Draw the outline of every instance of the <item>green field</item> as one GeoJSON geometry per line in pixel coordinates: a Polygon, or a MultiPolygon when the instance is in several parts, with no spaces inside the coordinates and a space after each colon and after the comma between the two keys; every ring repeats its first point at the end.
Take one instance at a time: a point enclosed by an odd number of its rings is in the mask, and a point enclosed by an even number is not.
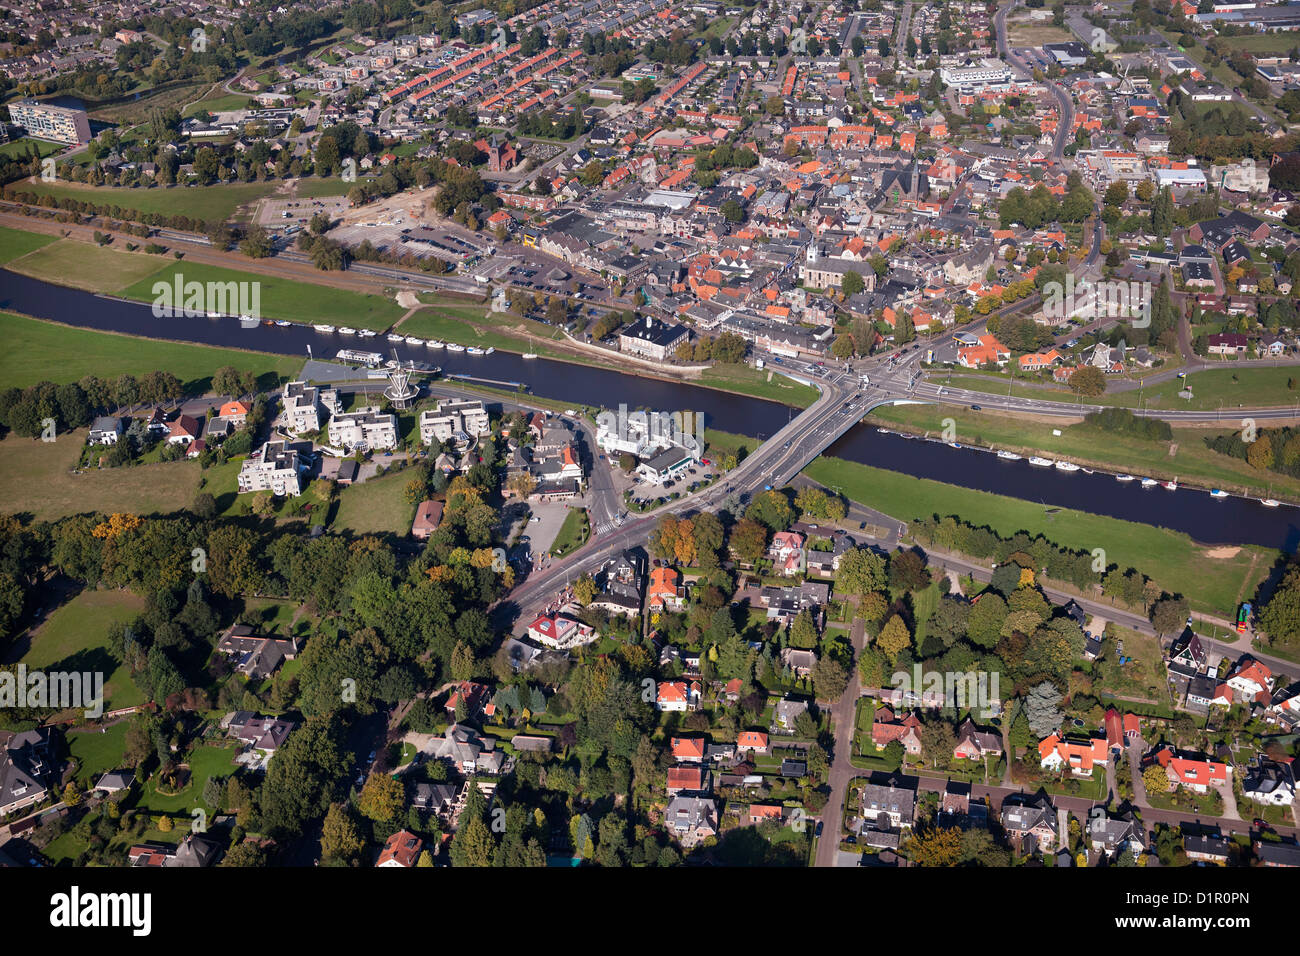
{"type": "Polygon", "coordinates": [[[124,667],[108,654],[108,630],[111,625],[130,622],[144,609],[144,600],[129,591],[85,591],[52,612],[34,631],[22,660],[29,668],[83,672],[104,672],[105,710],[136,705],[145,701],[124,667]]]}
{"type": "Polygon", "coordinates": [[[590,523],[588,515],[585,509],[578,507],[571,507],[551,547],[551,554],[558,557],[569,553],[584,545],[590,535],[590,523]]]}
{"type": "Polygon", "coordinates": [[[40,247],[26,255],[7,263],[6,269],[46,281],[98,293],[111,293],[159,270],[159,259],[141,252],[132,253],[71,239],[63,239],[40,247]]]}
{"type": "Polygon", "coordinates": [[[140,515],[166,514],[188,508],[196,492],[200,471],[197,461],[182,461],[90,470],[73,475],[85,443],[85,429],[58,435],[56,441],[48,443],[11,434],[0,442],[0,504],[6,513],[31,515],[35,520],[54,520],[70,514],[128,512],[140,515]]]}
{"type": "Polygon", "coordinates": [[[1167,590],[1185,594],[1196,611],[1223,616],[1254,591],[1279,554],[1259,547],[1208,549],[1182,533],[1138,523],[1067,509],[954,486],[825,456],[816,460],[804,470],[811,479],[842,492],[846,497],[903,521],[931,515],[956,515],[973,524],[989,527],[1005,538],[1021,530],[1043,536],[1061,546],[1083,551],[1104,548],[1108,562],[1121,568],[1136,567],[1167,590]]]}
{"type": "MultiPolygon", "coordinates": [[[[1227,367],[1190,372],[1188,377],[1194,396],[1191,400],[1179,398],[1177,393],[1185,387],[1182,378],[1151,385],[1143,389],[1108,393],[1096,398],[1087,399],[1086,403],[1134,408],[1140,404],[1147,409],[1174,410],[1214,410],[1222,407],[1225,420],[1230,420],[1238,405],[1249,407],[1296,405],[1300,400],[1300,389],[1288,389],[1287,382],[1294,378],[1300,385],[1300,370],[1293,366],[1235,366],[1226,362],[1227,367]]],[[[954,374],[951,378],[951,386],[1003,395],[1007,394],[1008,382],[1006,377],[954,374]]],[[[1011,395],[1036,399],[1077,403],[1079,398],[1067,389],[1034,387],[1017,382],[1011,386],[1011,395]]],[[[947,378],[931,376],[932,380],[947,385],[947,378]]]]}
{"type": "Polygon", "coordinates": [[[941,434],[946,419],[955,422],[957,441],[1027,453],[1044,452],[1120,472],[1132,472],[1163,479],[1172,479],[1248,494],[1300,498],[1300,481],[1271,471],[1259,472],[1244,461],[1216,453],[1205,446],[1204,439],[1219,432],[1211,429],[1175,428],[1173,442],[1150,441],[1109,432],[1087,424],[1046,424],[1009,415],[943,406],[916,406],[879,407],[869,418],[875,423],[903,426],[912,431],[934,435],[941,434]]]}
{"type": "Polygon", "coordinates": [[[176,274],[181,275],[185,282],[255,282],[260,284],[260,307],[262,316],[306,323],[318,322],[379,330],[387,329],[406,312],[396,302],[378,295],[360,293],[298,281],[278,278],[197,263],[171,263],[159,269],[156,259],[148,258],[154,270],[118,288],[122,297],[150,302],[155,298],[153,287],[156,282],[174,283],[176,274]]]}
{"type": "Polygon", "coordinates": [[[190,344],[167,342],[65,326],[0,311],[0,333],[6,345],[0,357],[0,386],[24,387],[45,380],[63,383],[76,381],[91,373],[110,380],[124,374],[142,375],[155,370],[169,371],[182,380],[188,393],[199,394],[209,391],[212,372],[225,365],[256,373],[265,388],[291,378],[301,370],[303,359],[190,344]]]}
{"type": "Polygon", "coordinates": [[[195,807],[203,806],[202,793],[206,782],[210,777],[225,778],[236,770],[233,760],[239,749],[235,744],[220,746],[205,744],[197,747],[186,760],[190,767],[191,775],[188,785],[180,792],[175,794],[159,794],[157,790],[158,779],[156,775],[145,783],[138,808],[155,813],[183,814],[188,816],[195,807]]]}
{"type": "Polygon", "coordinates": [[[0,226],[0,264],[4,264],[57,241],[57,237],[27,232],[0,226]]]}
{"type": "Polygon", "coordinates": [[[1300,46],[1300,41],[1294,33],[1278,32],[1254,35],[1230,37],[1220,37],[1220,43],[1232,50],[1243,50],[1252,54],[1271,54],[1286,55],[1300,46]]]}
{"type": "Polygon", "coordinates": [[[401,470],[345,488],[340,492],[338,510],[331,526],[334,530],[349,530],[357,534],[390,532],[404,536],[409,533],[416,506],[405,501],[404,490],[408,477],[401,470]]]}
{"type": "Polygon", "coordinates": [[[0,156],[15,157],[29,157],[32,145],[36,146],[39,154],[42,158],[61,151],[67,147],[63,144],[49,142],[25,137],[20,139],[11,141],[0,146],[0,156]]]}
{"type": "Polygon", "coordinates": [[[14,184],[16,189],[59,198],[69,198],[110,207],[114,206],[146,213],[159,213],[167,215],[184,215],[208,221],[228,220],[240,206],[253,202],[274,192],[280,184],[276,182],[254,183],[223,183],[209,186],[135,187],[92,186],[78,183],[25,181],[14,184]]]}
{"type": "Polygon", "coordinates": [[[214,96],[194,103],[186,108],[183,115],[187,117],[193,116],[203,112],[217,113],[238,110],[247,108],[252,97],[251,93],[235,94],[228,94],[219,88],[214,96]]]}
{"type": "Polygon", "coordinates": [[[123,719],[100,732],[98,728],[82,732],[69,732],[67,738],[70,753],[77,762],[76,780],[83,790],[89,789],[105,772],[122,768],[122,760],[129,720],[123,719]]]}
{"type": "Polygon", "coordinates": [[[747,365],[720,364],[712,366],[700,376],[697,384],[778,402],[798,408],[807,408],[817,400],[819,393],[816,388],[798,383],[771,369],[759,370],[747,365]]]}

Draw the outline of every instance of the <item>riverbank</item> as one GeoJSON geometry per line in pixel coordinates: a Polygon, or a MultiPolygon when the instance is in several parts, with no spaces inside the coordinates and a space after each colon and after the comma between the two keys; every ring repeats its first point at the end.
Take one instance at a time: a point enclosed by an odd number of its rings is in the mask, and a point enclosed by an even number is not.
{"type": "Polygon", "coordinates": [[[949,419],[956,426],[952,439],[964,444],[1008,450],[1025,455],[1040,454],[1118,473],[1131,473],[1208,489],[1217,488],[1245,496],[1300,500],[1300,480],[1276,473],[1257,471],[1246,462],[1214,452],[1206,446],[1203,439],[1233,429],[1173,428],[1173,441],[1152,441],[1110,432],[1084,422],[1067,425],[1029,420],[1025,417],[946,406],[942,407],[917,405],[878,408],[867,418],[871,424],[929,436],[941,436],[949,419]]]}
{"type": "Polygon", "coordinates": [[[289,380],[301,370],[302,359],[246,350],[184,343],[152,340],[115,332],[97,331],[6,311],[0,313],[0,336],[6,345],[0,356],[0,387],[26,387],[45,380],[61,383],[75,382],[89,373],[111,380],[127,373],[138,377],[155,370],[168,371],[180,378],[188,392],[200,394],[210,390],[212,373],[226,365],[244,372],[251,371],[259,377],[259,387],[273,388],[281,381],[289,380]]]}
{"type": "Polygon", "coordinates": [[[1137,568],[1172,593],[1184,593],[1195,611],[1224,617],[1241,601],[1252,594],[1280,555],[1277,551],[1255,546],[1207,547],[1184,534],[1162,528],[951,485],[836,458],[821,457],[803,470],[809,478],[852,500],[906,522],[932,515],[953,515],[1009,538],[1020,531],[1042,535],[1057,545],[1086,552],[1102,547],[1108,564],[1137,568]]]}

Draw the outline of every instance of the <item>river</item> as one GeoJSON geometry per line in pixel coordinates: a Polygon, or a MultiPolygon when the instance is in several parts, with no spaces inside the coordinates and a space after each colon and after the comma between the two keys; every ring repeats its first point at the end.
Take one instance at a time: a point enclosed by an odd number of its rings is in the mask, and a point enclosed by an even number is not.
{"type": "MultiPolygon", "coordinates": [[[[535,395],[569,403],[616,409],[621,402],[629,407],[702,412],[709,428],[763,438],[776,432],[795,412],[780,403],[684,384],[542,358],[528,360],[507,351],[481,356],[389,343],[384,336],[369,338],[324,334],[304,325],[243,328],[235,318],[158,318],[147,304],[120,301],[1,270],[0,308],[77,326],[144,337],[307,357],[308,345],[317,359],[332,359],[340,347],[390,354],[395,346],[400,358],[431,362],[444,370],[504,382],[524,382],[535,395]]],[[[1119,483],[1109,475],[1061,472],[1003,460],[983,451],[877,433],[874,427],[858,425],[828,449],[828,455],[973,489],[1179,530],[1206,544],[1254,544],[1294,553],[1300,541],[1300,511],[1288,505],[1272,510],[1249,498],[1211,499],[1203,489],[1142,489],[1139,482],[1119,483]]],[[[979,515],[962,516],[978,523],[979,515]]]]}

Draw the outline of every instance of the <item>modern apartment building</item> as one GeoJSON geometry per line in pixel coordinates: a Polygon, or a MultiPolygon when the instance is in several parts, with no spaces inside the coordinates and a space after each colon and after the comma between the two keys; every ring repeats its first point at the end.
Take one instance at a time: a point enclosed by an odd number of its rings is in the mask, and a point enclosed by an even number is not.
{"type": "Polygon", "coordinates": [[[286,383],[282,396],[283,412],[281,417],[284,429],[291,435],[299,435],[320,430],[322,412],[332,415],[341,412],[337,389],[320,389],[301,381],[286,383]]]}
{"type": "Polygon", "coordinates": [[[268,441],[261,449],[252,453],[242,464],[237,480],[239,493],[269,491],[278,496],[298,496],[302,490],[302,475],[307,469],[307,463],[303,455],[305,444],[296,444],[281,440],[268,441]]]}
{"type": "Polygon", "coordinates": [[[489,417],[482,401],[446,400],[439,403],[436,408],[423,410],[418,418],[421,442],[429,445],[434,437],[443,442],[455,441],[456,445],[467,446],[472,439],[489,431],[489,417]]]}
{"type": "Polygon", "coordinates": [[[50,105],[27,99],[8,104],[12,122],[24,128],[30,136],[75,145],[79,145],[89,142],[92,137],[86,110],[50,105]]]}
{"type": "Polygon", "coordinates": [[[378,407],[368,407],[352,413],[336,414],[329,420],[328,435],[331,446],[341,446],[348,450],[385,450],[397,447],[397,418],[394,414],[381,413],[378,407]]]}

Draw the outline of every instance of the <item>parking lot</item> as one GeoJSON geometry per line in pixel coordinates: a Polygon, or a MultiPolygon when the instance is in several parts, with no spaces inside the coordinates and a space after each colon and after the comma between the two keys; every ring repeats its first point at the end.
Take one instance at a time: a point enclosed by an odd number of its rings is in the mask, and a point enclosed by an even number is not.
{"type": "Polygon", "coordinates": [[[650,482],[637,478],[631,485],[632,497],[633,501],[642,504],[666,498],[673,493],[686,494],[692,490],[692,484],[697,490],[702,484],[713,479],[718,473],[714,464],[706,465],[697,463],[674,479],[670,479],[662,484],[650,482]]]}
{"type": "Polygon", "coordinates": [[[340,197],[317,199],[286,199],[268,198],[259,205],[256,218],[257,224],[269,229],[283,229],[293,226],[306,227],[312,217],[318,213],[326,212],[333,220],[343,216],[349,206],[348,199],[340,197]]]}
{"type": "Polygon", "coordinates": [[[580,502],[535,502],[531,503],[532,515],[523,533],[529,538],[528,546],[531,550],[538,567],[544,566],[542,556],[551,548],[572,506],[582,506],[580,502]]]}

